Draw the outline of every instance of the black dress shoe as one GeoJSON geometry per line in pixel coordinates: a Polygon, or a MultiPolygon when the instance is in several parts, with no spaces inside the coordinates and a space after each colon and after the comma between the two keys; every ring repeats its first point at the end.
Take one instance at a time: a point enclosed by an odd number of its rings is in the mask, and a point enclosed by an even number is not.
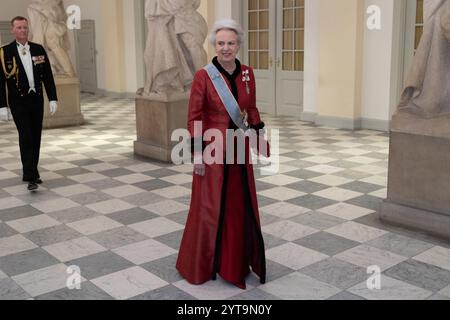
{"type": "Polygon", "coordinates": [[[35,182],[29,182],[28,186],[28,190],[31,191],[36,191],[39,187],[37,183],[35,182]]]}
{"type": "Polygon", "coordinates": [[[34,182],[39,185],[44,183],[43,182],[41,179],[40,179],[38,179],[34,182]]]}

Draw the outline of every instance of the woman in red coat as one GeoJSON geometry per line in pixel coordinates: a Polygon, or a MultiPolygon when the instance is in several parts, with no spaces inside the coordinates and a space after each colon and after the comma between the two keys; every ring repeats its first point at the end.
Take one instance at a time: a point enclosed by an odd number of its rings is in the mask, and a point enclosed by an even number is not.
{"type": "MultiPolygon", "coordinates": [[[[261,229],[253,169],[247,158],[246,164],[195,164],[192,191],[191,206],[179,252],[177,268],[181,275],[191,284],[200,284],[216,279],[217,273],[225,280],[245,290],[245,279],[251,270],[259,276],[261,283],[265,283],[266,272],[264,244],[261,229]]],[[[233,20],[224,20],[216,23],[209,40],[215,47],[217,55],[212,62],[225,80],[226,84],[237,102],[242,114],[246,113],[249,127],[256,130],[261,130],[264,126],[256,106],[255,80],[253,71],[250,67],[243,65],[236,59],[243,35],[242,28],[233,20]]],[[[188,126],[191,136],[195,139],[201,138],[194,128],[194,122],[202,122],[202,133],[209,129],[219,130],[226,138],[226,130],[238,128],[232,120],[207,71],[202,69],[194,77],[189,105],[188,126]]]]}

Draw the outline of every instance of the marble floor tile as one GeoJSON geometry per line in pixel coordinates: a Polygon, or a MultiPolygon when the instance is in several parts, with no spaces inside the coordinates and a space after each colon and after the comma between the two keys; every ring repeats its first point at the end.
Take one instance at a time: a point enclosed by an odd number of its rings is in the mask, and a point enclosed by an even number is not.
{"type": "Polygon", "coordinates": [[[338,203],[331,206],[322,208],[318,210],[323,213],[343,219],[348,220],[353,220],[369,214],[374,212],[373,210],[345,203],[338,203]]]}
{"type": "Polygon", "coordinates": [[[24,251],[6,256],[0,257],[0,269],[4,272],[10,277],[17,275],[46,267],[57,264],[60,262],[45,251],[40,248],[35,248],[35,249],[24,251]]]}
{"type": "Polygon", "coordinates": [[[318,230],[310,227],[306,226],[290,221],[280,221],[275,223],[268,225],[262,227],[262,231],[269,234],[273,235],[287,241],[293,241],[318,232],[318,230]]]}
{"type": "Polygon", "coordinates": [[[6,278],[4,279],[0,279],[0,300],[25,300],[30,298],[31,296],[25,291],[16,283],[11,279],[10,278],[6,278]]]}
{"type": "Polygon", "coordinates": [[[114,298],[120,300],[129,299],[150,290],[154,290],[166,286],[168,283],[148,272],[140,267],[137,266],[127,269],[98,278],[91,280],[91,282],[114,298]]]}
{"type": "Polygon", "coordinates": [[[72,185],[53,189],[51,190],[61,196],[66,197],[93,192],[96,190],[94,189],[82,184],[74,184],[76,185],[72,185]]]}
{"type": "Polygon", "coordinates": [[[47,215],[43,214],[44,215],[39,215],[31,217],[25,218],[20,219],[7,222],[9,226],[20,233],[25,233],[38,230],[56,226],[60,224],[60,222],[54,219],[47,215]]]}
{"type": "Polygon", "coordinates": [[[102,290],[87,280],[80,285],[80,290],[73,290],[66,288],[61,289],[51,292],[35,297],[36,300],[68,300],[72,301],[81,300],[113,300],[113,298],[102,290]]]}
{"type": "Polygon", "coordinates": [[[129,268],[135,266],[131,262],[110,251],[105,251],[99,253],[88,256],[70,261],[66,262],[66,265],[79,267],[80,273],[81,276],[86,279],[92,279],[97,278],[129,268]]]}
{"type": "Polygon", "coordinates": [[[313,193],[313,195],[328,199],[330,199],[336,201],[341,201],[341,202],[350,200],[351,199],[358,197],[362,195],[362,193],[356,192],[349,190],[336,187],[331,188],[313,193]]]}
{"type": "Polygon", "coordinates": [[[68,261],[87,256],[101,252],[107,250],[97,243],[85,237],[81,237],[83,238],[79,238],[67,241],[46,246],[42,247],[42,248],[62,262],[68,261]]]}
{"type": "Polygon", "coordinates": [[[124,226],[116,221],[105,216],[99,216],[97,217],[91,218],[74,222],[68,224],[66,225],[84,235],[90,235],[104,231],[113,229],[118,228],[124,226]]]}
{"type": "Polygon", "coordinates": [[[110,230],[109,230],[92,235],[88,237],[102,246],[108,249],[114,249],[128,245],[146,240],[149,238],[142,234],[127,227],[122,227],[110,230]]]}
{"type": "MultiPolygon", "coordinates": [[[[245,291],[229,283],[218,277],[216,281],[210,281],[200,286],[190,284],[186,281],[184,279],[172,284],[179,289],[200,300],[223,300],[228,299],[244,292],[245,291]]],[[[247,285],[247,289],[251,289],[251,287],[247,285]]]]}
{"type": "Polygon", "coordinates": [[[34,243],[27,239],[22,235],[15,235],[13,236],[4,238],[0,238],[0,257],[3,257],[8,255],[17,253],[33,249],[37,247],[34,243]]]}
{"type": "Polygon", "coordinates": [[[101,192],[103,192],[115,198],[123,198],[128,196],[146,192],[144,190],[131,185],[125,185],[123,186],[106,189],[105,189],[101,192]]]}
{"type": "Polygon", "coordinates": [[[337,187],[348,183],[352,181],[351,179],[347,179],[342,177],[331,175],[323,175],[316,177],[315,177],[308,180],[314,182],[333,187],[337,187]]]}
{"type": "Polygon", "coordinates": [[[118,255],[134,263],[139,265],[145,263],[165,257],[176,253],[177,251],[159,242],[151,239],[136,243],[135,243],[111,250],[118,255]]]}
{"type": "Polygon", "coordinates": [[[21,274],[11,278],[24,289],[30,296],[35,297],[43,294],[61,289],[67,287],[67,280],[69,276],[67,272],[68,268],[65,264],[58,264],[46,268],[35,270],[27,273],[21,274]]]}
{"type": "Polygon", "coordinates": [[[184,187],[178,186],[171,186],[173,187],[169,187],[161,189],[150,191],[152,192],[168,199],[174,199],[191,194],[191,190],[184,187]]]}
{"type": "Polygon", "coordinates": [[[414,260],[407,260],[385,271],[385,274],[390,277],[434,292],[438,291],[450,284],[450,271],[431,265],[414,260]]]}
{"type": "Polygon", "coordinates": [[[112,199],[93,204],[87,205],[88,208],[92,210],[101,214],[108,214],[125,210],[133,208],[134,206],[126,202],[119,199],[112,199]]]}
{"type": "Polygon", "coordinates": [[[134,224],[128,226],[130,228],[143,234],[151,238],[157,237],[165,234],[184,229],[183,226],[168,219],[163,217],[159,217],[154,219],[134,224]]]}
{"type": "Polygon", "coordinates": [[[405,257],[412,257],[417,255],[433,247],[433,244],[429,243],[416,239],[400,235],[393,233],[389,233],[370,241],[367,244],[373,247],[392,252],[405,257]]]}
{"type": "Polygon", "coordinates": [[[347,289],[363,281],[368,279],[367,270],[364,268],[334,258],[330,258],[304,268],[299,271],[301,273],[309,276],[320,281],[341,289],[347,289]]]}
{"type": "Polygon", "coordinates": [[[319,232],[300,239],[294,242],[295,243],[302,246],[325,254],[331,256],[335,255],[339,253],[360,245],[360,243],[344,238],[325,232],[319,232]]]}
{"type": "Polygon", "coordinates": [[[428,298],[433,293],[424,289],[413,286],[404,282],[397,280],[384,276],[381,280],[381,289],[379,290],[376,289],[372,290],[368,289],[366,281],[363,282],[347,290],[351,293],[363,297],[368,300],[422,300],[428,298]]]}
{"type": "Polygon", "coordinates": [[[188,301],[197,300],[196,298],[181,290],[172,285],[170,285],[154,290],[152,290],[134,297],[130,298],[130,300],[143,300],[147,301],[162,300],[181,300],[188,301]]]}
{"type": "Polygon", "coordinates": [[[387,232],[383,230],[378,229],[367,226],[351,221],[350,221],[325,230],[325,231],[351,240],[363,243],[385,235],[387,232]]]}
{"type": "Polygon", "coordinates": [[[41,247],[53,244],[70,240],[78,238],[82,236],[80,233],[65,225],[61,224],[56,226],[29,232],[22,235],[37,245],[41,247]]]}
{"type": "Polygon", "coordinates": [[[144,209],[154,213],[160,216],[164,216],[188,210],[189,206],[179,202],[171,200],[167,200],[161,202],[150,204],[146,206],[142,207],[144,209]]]}
{"type": "Polygon", "coordinates": [[[297,191],[296,190],[284,187],[276,187],[278,188],[274,188],[267,190],[259,192],[257,193],[265,197],[280,201],[284,201],[296,198],[305,195],[305,193],[297,191]]]}
{"type": "Polygon", "coordinates": [[[273,261],[290,268],[294,270],[298,270],[302,268],[325,259],[329,257],[328,256],[319,252],[297,245],[293,243],[287,243],[280,246],[270,249],[266,251],[266,258],[273,261]]]}
{"type": "Polygon", "coordinates": [[[376,248],[365,245],[362,245],[348,250],[336,255],[335,254],[335,258],[357,265],[362,267],[367,268],[371,266],[377,266],[383,271],[408,259],[390,252],[381,250],[376,248]]]}
{"type": "Polygon", "coordinates": [[[59,198],[59,199],[40,202],[34,203],[31,205],[35,208],[45,213],[49,213],[62,210],[69,209],[79,206],[80,205],[68,199],[63,198],[59,198]]]}
{"type": "Polygon", "coordinates": [[[310,211],[310,210],[299,206],[288,203],[283,202],[280,202],[260,208],[260,212],[265,213],[284,219],[288,219],[310,211]]]}
{"type": "Polygon", "coordinates": [[[323,300],[335,295],[341,291],[341,290],[331,285],[322,282],[297,272],[298,273],[293,273],[259,287],[259,289],[285,300],[323,300]]]}

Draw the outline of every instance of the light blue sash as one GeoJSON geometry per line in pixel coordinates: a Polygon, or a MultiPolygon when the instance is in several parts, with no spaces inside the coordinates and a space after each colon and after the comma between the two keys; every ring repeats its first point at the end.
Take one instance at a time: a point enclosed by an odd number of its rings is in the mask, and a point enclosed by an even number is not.
{"type": "Polygon", "coordinates": [[[207,71],[207,72],[217,92],[229,115],[236,126],[246,132],[249,128],[244,122],[244,116],[241,112],[238,103],[229,88],[225,80],[222,76],[220,72],[212,63],[203,68],[207,71]]]}

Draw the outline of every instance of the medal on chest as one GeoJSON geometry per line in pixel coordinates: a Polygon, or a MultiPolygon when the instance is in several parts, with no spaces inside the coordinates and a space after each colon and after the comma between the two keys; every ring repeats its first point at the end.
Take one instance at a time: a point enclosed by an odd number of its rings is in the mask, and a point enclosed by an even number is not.
{"type": "Polygon", "coordinates": [[[250,94],[250,90],[249,83],[250,79],[249,74],[249,70],[246,70],[242,72],[242,80],[245,84],[246,88],[246,91],[248,95],[250,94]]]}

